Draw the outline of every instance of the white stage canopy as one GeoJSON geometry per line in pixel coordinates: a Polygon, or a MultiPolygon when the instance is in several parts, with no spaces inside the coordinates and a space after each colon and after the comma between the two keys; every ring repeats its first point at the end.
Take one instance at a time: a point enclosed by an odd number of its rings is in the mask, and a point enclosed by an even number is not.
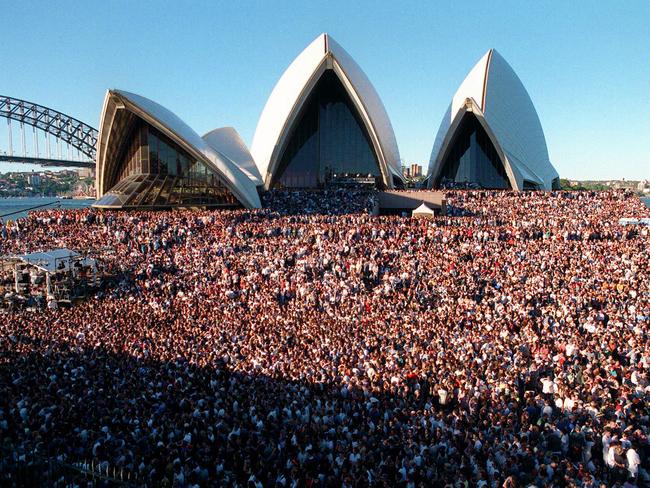
{"type": "Polygon", "coordinates": [[[66,271],[70,269],[70,264],[73,259],[79,256],[79,253],[68,249],[62,248],[64,249],[58,249],[40,252],[36,252],[22,255],[17,255],[16,258],[26,263],[39,268],[49,273],[54,273],[62,271],[66,271]]]}

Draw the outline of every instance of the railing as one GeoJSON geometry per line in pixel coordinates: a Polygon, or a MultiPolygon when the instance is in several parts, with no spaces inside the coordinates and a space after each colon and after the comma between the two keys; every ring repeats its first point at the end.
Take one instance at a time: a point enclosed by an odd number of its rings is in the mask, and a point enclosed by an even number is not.
{"type": "Polygon", "coordinates": [[[80,482],[91,482],[93,486],[118,487],[147,486],[136,474],[122,468],[110,467],[107,462],[97,463],[93,460],[88,460],[71,464],[62,462],[52,458],[46,458],[36,455],[30,456],[31,460],[15,460],[13,454],[5,452],[0,462],[0,485],[9,487],[32,486],[64,487],[79,486],[80,482]]]}

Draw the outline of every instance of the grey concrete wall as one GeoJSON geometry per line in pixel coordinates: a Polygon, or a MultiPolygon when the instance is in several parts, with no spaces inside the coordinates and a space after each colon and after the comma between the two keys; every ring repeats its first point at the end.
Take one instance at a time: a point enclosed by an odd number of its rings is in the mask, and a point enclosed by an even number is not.
{"type": "Polygon", "coordinates": [[[446,201],[442,192],[434,191],[407,191],[390,190],[378,192],[379,209],[399,209],[412,210],[418,207],[424,202],[437,213],[445,214],[446,210],[446,201]]]}

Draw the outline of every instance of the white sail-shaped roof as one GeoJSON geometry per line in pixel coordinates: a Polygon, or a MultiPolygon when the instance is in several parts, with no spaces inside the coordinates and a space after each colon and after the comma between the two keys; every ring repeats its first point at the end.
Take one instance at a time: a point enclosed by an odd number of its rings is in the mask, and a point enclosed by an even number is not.
{"type": "Polygon", "coordinates": [[[354,104],[369,134],[386,186],[393,187],[393,176],[401,179],[400,158],[394,132],[386,111],[375,89],[363,71],[347,52],[327,34],[321,34],[294,60],[280,78],[269,97],[258,122],[251,149],[252,154],[267,187],[277,166],[293,123],[304,103],[323,73],[329,69],[334,70],[354,104]]]}
{"type": "Polygon", "coordinates": [[[263,181],[259,171],[248,148],[236,130],[232,127],[223,127],[212,130],[201,137],[207,142],[207,143],[222,155],[225,156],[238,166],[257,186],[263,185],[263,181]]]}
{"type": "Polygon", "coordinates": [[[217,151],[176,115],[164,107],[142,96],[121,90],[109,90],[106,95],[102,112],[97,148],[97,186],[98,198],[111,189],[107,180],[110,166],[119,163],[114,156],[114,148],[120,143],[119,138],[125,135],[120,133],[125,117],[135,116],[140,118],[163,133],[188,152],[214,170],[222,177],[228,188],[245,208],[260,208],[261,204],[255,184],[235,163],[217,151]]]}
{"type": "Polygon", "coordinates": [[[454,95],[450,105],[441,122],[434,144],[428,170],[429,183],[433,184],[441,171],[445,156],[463,116],[467,112],[473,112],[486,131],[504,164],[512,189],[524,189],[524,181],[541,189],[552,189],[553,180],[558,179],[558,174],[550,162],[544,134],[539,118],[531,99],[518,76],[501,55],[492,48],[479,61],[468,74],[454,95]]]}

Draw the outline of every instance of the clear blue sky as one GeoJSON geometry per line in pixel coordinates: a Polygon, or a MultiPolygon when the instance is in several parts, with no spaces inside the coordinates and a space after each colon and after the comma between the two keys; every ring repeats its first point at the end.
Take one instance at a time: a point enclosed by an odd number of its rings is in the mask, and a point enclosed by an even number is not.
{"type": "MultiPolygon", "coordinates": [[[[3,23],[0,50],[0,93],[53,107],[97,127],[105,89],[121,88],[147,96],[174,111],[200,134],[218,126],[233,125],[250,146],[259,114],[277,79],[298,53],[321,32],[328,32],[353,56],[373,82],[392,120],[403,161],[427,164],[439,122],[460,81],[487,49],[494,47],[507,59],[531,94],[544,128],[551,159],[562,177],[589,179],[624,178],[631,179],[650,178],[650,2],[646,0],[618,2],[508,2],[477,2],[248,1],[162,2],[140,1],[0,1],[3,23]]],[[[6,125],[0,123],[0,149],[6,149],[6,125]]]]}

